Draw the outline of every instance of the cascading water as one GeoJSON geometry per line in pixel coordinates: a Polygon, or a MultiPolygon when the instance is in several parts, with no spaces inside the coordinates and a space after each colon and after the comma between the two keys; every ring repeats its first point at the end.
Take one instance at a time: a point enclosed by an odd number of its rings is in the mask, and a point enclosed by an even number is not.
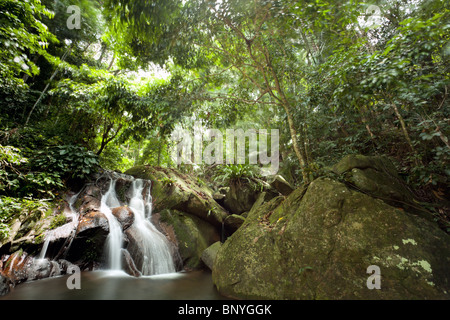
{"type": "Polygon", "coordinates": [[[117,197],[115,189],[116,183],[116,179],[111,179],[109,188],[107,192],[102,196],[101,203],[100,211],[107,217],[109,224],[109,234],[107,239],[108,261],[108,265],[109,269],[114,270],[121,270],[121,263],[122,255],[121,251],[123,242],[123,238],[122,229],[120,224],[114,216],[111,209],[121,206],[117,197]]]}
{"type": "Polygon", "coordinates": [[[143,266],[140,268],[143,275],[150,275],[176,272],[168,243],[168,242],[164,235],[160,233],[150,221],[152,208],[151,203],[150,187],[148,190],[146,199],[143,198],[144,187],[144,181],[140,179],[137,179],[132,182],[131,190],[132,197],[129,204],[130,209],[133,211],[135,219],[134,224],[136,230],[140,235],[143,240],[141,244],[141,248],[143,255],[143,266]]]}
{"type": "MultiPolygon", "coordinates": [[[[79,193],[74,195],[70,198],[68,203],[69,205],[69,211],[65,214],[68,219],[71,219],[71,222],[57,228],[53,230],[48,231],[45,237],[44,243],[38,259],[45,259],[45,258],[49,244],[52,241],[59,238],[69,238],[72,240],[78,224],[79,220],[79,215],[73,206],[79,195],[79,193]],[[72,233],[73,235],[72,237],[68,236],[72,233]]],[[[66,249],[66,253],[70,247],[71,241],[66,249]]]]}
{"type": "MultiPolygon", "coordinates": [[[[149,187],[145,199],[143,195],[145,187],[145,180],[126,177],[133,180],[129,191],[130,199],[128,206],[132,211],[134,215],[134,221],[132,226],[136,235],[139,240],[138,247],[139,251],[142,256],[142,264],[136,266],[142,275],[152,275],[176,272],[168,242],[164,235],[157,230],[150,220],[151,214],[151,196],[149,187]]],[[[122,270],[122,262],[124,237],[120,223],[112,213],[112,209],[121,206],[116,193],[116,185],[117,179],[111,178],[109,188],[102,198],[100,211],[105,214],[109,222],[110,232],[107,239],[108,268],[111,270],[122,270]]]]}

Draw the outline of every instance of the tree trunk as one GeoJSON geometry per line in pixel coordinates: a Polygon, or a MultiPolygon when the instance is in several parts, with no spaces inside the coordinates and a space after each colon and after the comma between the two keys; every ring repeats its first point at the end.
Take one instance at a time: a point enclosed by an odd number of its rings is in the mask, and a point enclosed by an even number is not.
{"type": "Polygon", "coordinates": [[[408,133],[407,129],[406,124],[397,107],[395,103],[391,103],[392,106],[396,115],[400,122],[402,129],[403,133],[408,144],[412,152],[413,150],[414,154],[416,152],[408,133]]]}
{"type": "Polygon", "coordinates": [[[372,141],[375,137],[374,134],[373,134],[366,117],[364,114],[364,113],[359,107],[358,109],[360,113],[363,124],[364,124],[367,131],[372,141]]]}
{"type": "Polygon", "coordinates": [[[102,41],[101,48],[101,52],[100,56],[97,61],[97,62],[101,63],[106,52],[107,47],[105,43],[103,42],[102,41]]]}
{"type": "Polygon", "coordinates": [[[303,155],[298,144],[297,133],[291,112],[289,106],[283,104],[283,106],[287,115],[289,128],[291,136],[294,151],[299,161],[302,172],[303,182],[305,183],[309,183],[310,181],[308,176],[306,172],[307,163],[306,160],[303,155]]]}
{"type": "Polygon", "coordinates": [[[114,53],[111,61],[110,62],[110,63],[107,70],[110,71],[112,67],[116,57],[115,53],[114,53]]]}

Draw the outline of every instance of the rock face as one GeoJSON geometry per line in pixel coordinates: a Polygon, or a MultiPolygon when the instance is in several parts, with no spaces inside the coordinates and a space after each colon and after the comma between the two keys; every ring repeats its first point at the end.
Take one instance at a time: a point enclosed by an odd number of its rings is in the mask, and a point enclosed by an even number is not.
{"type": "Polygon", "coordinates": [[[132,210],[128,207],[127,206],[123,206],[121,207],[113,208],[112,210],[112,214],[114,215],[121,225],[123,230],[125,231],[127,229],[133,224],[134,220],[134,214],[132,210]]]}
{"type": "Polygon", "coordinates": [[[212,225],[196,216],[175,210],[163,210],[160,214],[160,219],[161,223],[172,228],[176,237],[176,243],[181,260],[181,262],[185,269],[191,270],[203,267],[203,264],[201,258],[203,251],[209,247],[212,244],[220,240],[220,236],[216,228],[212,225]]]}
{"type": "Polygon", "coordinates": [[[224,207],[232,214],[239,215],[250,210],[260,194],[260,193],[264,192],[272,198],[278,195],[279,191],[275,188],[266,182],[255,178],[253,178],[250,182],[244,179],[231,182],[229,187],[227,189],[223,203],[224,207]]]}
{"type": "Polygon", "coordinates": [[[203,261],[208,268],[212,270],[213,268],[214,262],[218,252],[221,247],[222,243],[219,241],[217,241],[206,249],[203,252],[201,256],[202,261],[203,261]]]}
{"type": "Polygon", "coordinates": [[[233,298],[268,299],[450,299],[450,237],[431,222],[393,207],[380,200],[350,189],[342,183],[326,178],[321,178],[312,182],[309,187],[296,189],[285,199],[277,197],[251,210],[245,222],[222,246],[218,252],[213,267],[213,280],[220,293],[233,298]],[[381,290],[367,288],[367,281],[370,276],[366,271],[370,265],[379,266],[381,274],[381,290]]]}
{"type": "Polygon", "coordinates": [[[285,196],[288,196],[294,189],[282,176],[278,175],[276,175],[273,179],[270,185],[274,188],[280,193],[285,196]]]}
{"type": "Polygon", "coordinates": [[[333,167],[333,171],[338,174],[344,175],[346,181],[351,184],[354,188],[371,196],[382,200],[388,204],[395,207],[400,208],[429,220],[433,221],[432,215],[426,210],[417,205],[418,202],[414,200],[414,195],[398,175],[395,167],[389,159],[385,157],[371,157],[360,155],[348,155],[333,167]]]}

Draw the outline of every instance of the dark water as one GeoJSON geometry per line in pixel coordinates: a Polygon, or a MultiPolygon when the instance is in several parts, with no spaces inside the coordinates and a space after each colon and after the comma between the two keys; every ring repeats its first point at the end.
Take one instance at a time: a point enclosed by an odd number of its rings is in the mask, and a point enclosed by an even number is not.
{"type": "Polygon", "coordinates": [[[210,272],[204,271],[185,272],[136,278],[121,272],[99,271],[81,273],[81,289],[68,289],[66,283],[69,276],[64,276],[39,280],[20,284],[13,288],[10,293],[0,298],[0,300],[44,300],[48,299],[55,300],[127,300],[221,300],[225,298],[218,294],[218,293],[213,285],[210,272]]]}

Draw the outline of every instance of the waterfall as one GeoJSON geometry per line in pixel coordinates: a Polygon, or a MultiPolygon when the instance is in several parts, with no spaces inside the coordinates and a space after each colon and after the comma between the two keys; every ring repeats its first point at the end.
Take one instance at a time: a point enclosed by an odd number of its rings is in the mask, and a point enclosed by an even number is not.
{"type": "Polygon", "coordinates": [[[145,199],[143,198],[144,186],[144,181],[140,179],[135,179],[132,184],[131,189],[132,197],[129,204],[130,209],[133,211],[135,220],[133,225],[143,240],[141,244],[141,249],[143,256],[143,264],[141,268],[141,273],[144,275],[149,275],[175,272],[175,269],[168,242],[165,236],[157,230],[150,220],[151,216],[151,198],[150,189],[149,187],[145,199]]]}
{"type": "MultiPolygon", "coordinates": [[[[141,179],[135,179],[131,177],[126,177],[133,180],[129,191],[130,199],[128,206],[134,214],[134,221],[131,227],[139,239],[138,248],[142,257],[142,265],[136,266],[143,275],[150,275],[176,272],[168,241],[164,235],[156,229],[150,220],[152,207],[150,189],[148,187],[145,197],[143,196],[145,187],[145,181],[141,179]]],[[[121,206],[116,193],[116,185],[117,179],[111,178],[109,189],[102,197],[100,210],[107,217],[109,224],[110,232],[107,239],[107,244],[108,268],[112,270],[122,270],[122,261],[124,237],[121,225],[113,214],[111,209],[121,206]]]]}
{"type": "Polygon", "coordinates": [[[120,206],[120,203],[117,197],[115,189],[116,183],[116,179],[111,179],[109,188],[107,192],[102,196],[101,203],[100,211],[104,214],[108,220],[109,224],[109,233],[106,244],[107,248],[108,256],[108,267],[112,270],[121,270],[121,263],[122,255],[121,251],[123,242],[123,238],[122,229],[120,224],[114,216],[111,209],[120,206]]]}
{"type": "MultiPolygon", "coordinates": [[[[45,259],[46,254],[48,249],[49,243],[56,239],[63,238],[69,238],[73,240],[75,234],[79,219],[79,215],[76,211],[73,206],[79,195],[79,192],[70,198],[68,202],[69,206],[69,212],[65,213],[65,216],[71,220],[71,222],[52,230],[48,231],[45,236],[45,240],[43,246],[39,255],[37,259],[45,259]],[[72,233],[72,237],[68,236],[72,233]]],[[[66,249],[66,252],[70,247],[71,242],[66,249]]]]}
{"type": "Polygon", "coordinates": [[[45,237],[45,241],[42,248],[39,256],[38,259],[44,259],[46,255],[48,247],[49,244],[53,237],[52,236],[52,231],[48,231],[45,237]]]}

